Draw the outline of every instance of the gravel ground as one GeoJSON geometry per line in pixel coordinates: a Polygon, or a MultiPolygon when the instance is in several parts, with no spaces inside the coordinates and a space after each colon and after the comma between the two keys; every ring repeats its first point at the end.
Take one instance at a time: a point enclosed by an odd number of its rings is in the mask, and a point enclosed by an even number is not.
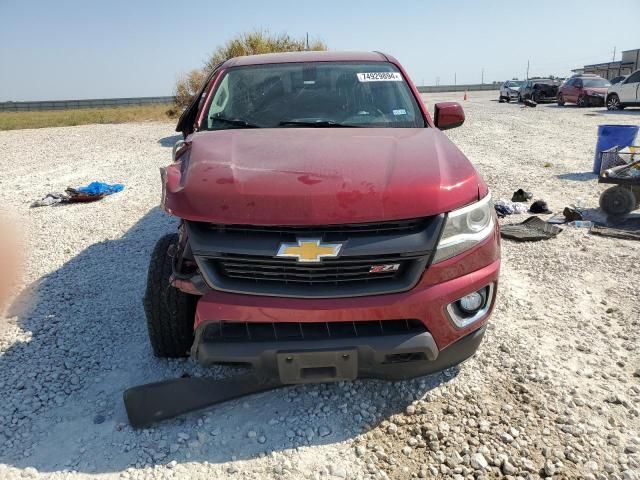
{"type": "MultiPolygon", "coordinates": [[[[284,479],[527,478],[640,479],[640,355],[637,337],[640,325],[640,266],[637,242],[592,236],[581,230],[566,229],[554,240],[528,244],[503,242],[503,266],[499,299],[486,340],[475,358],[442,374],[405,382],[388,383],[371,381],[288,388],[245,398],[139,432],[127,425],[120,394],[125,387],[184,374],[203,374],[189,361],[154,360],[147,341],[141,302],[149,253],[156,239],[176,225],[157,208],[160,191],[158,168],[168,162],[174,137],[171,123],[143,123],[0,132],[1,168],[0,204],[17,218],[24,236],[26,264],[20,286],[0,322],[0,478],[199,478],[284,479]],[[98,203],[29,209],[29,202],[48,192],[95,181],[123,182],[127,189],[98,203]]],[[[466,125],[449,133],[485,177],[496,198],[507,198],[521,186],[559,211],[572,202],[595,208],[602,188],[590,173],[598,123],[640,124],[640,110],[611,114],[601,109],[546,105],[533,109],[497,103],[497,92],[469,93],[466,125]]],[[[462,93],[425,96],[425,100],[462,100],[462,93]]],[[[217,368],[206,374],[227,375],[230,369],[217,368]]],[[[506,219],[521,221],[525,214],[506,219]]]]}

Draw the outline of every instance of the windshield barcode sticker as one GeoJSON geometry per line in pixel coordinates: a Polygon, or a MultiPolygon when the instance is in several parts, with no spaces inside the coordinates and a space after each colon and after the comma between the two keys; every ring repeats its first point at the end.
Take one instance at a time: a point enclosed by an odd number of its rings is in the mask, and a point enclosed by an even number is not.
{"type": "Polygon", "coordinates": [[[357,73],[358,80],[361,82],[389,81],[403,81],[401,74],[397,72],[370,72],[368,73],[357,73]]]}

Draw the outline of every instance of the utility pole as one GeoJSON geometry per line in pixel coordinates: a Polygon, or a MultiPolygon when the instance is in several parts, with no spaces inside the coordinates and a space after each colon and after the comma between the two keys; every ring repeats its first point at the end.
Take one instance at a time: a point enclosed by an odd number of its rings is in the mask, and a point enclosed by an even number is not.
{"type": "Polygon", "coordinates": [[[307,31],[306,36],[306,49],[308,52],[309,48],[309,35],[307,31]]]}
{"type": "Polygon", "coordinates": [[[454,86],[457,85],[457,73],[454,73],[454,86]]]}
{"type": "Polygon", "coordinates": [[[527,65],[526,76],[526,80],[530,79],[529,78],[529,60],[527,60],[527,65]]]}
{"type": "Polygon", "coordinates": [[[615,62],[616,48],[616,46],[614,46],[614,48],[612,62],[615,62]]]}
{"type": "Polygon", "coordinates": [[[482,68],[481,79],[481,84],[484,84],[484,68],[482,68]]]}

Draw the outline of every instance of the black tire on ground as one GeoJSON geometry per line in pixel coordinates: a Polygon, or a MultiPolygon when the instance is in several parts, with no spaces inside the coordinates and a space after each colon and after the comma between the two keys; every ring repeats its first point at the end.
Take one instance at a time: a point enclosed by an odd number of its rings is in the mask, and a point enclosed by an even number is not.
{"type": "Polygon", "coordinates": [[[518,103],[522,103],[523,102],[523,98],[519,93],[518,98],[518,103]]]}
{"type": "Polygon", "coordinates": [[[143,303],[146,316],[149,339],[155,356],[160,357],[176,358],[188,356],[194,337],[193,329],[197,297],[183,292],[171,286],[169,282],[172,271],[172,258],[168,252],[171,245],[178,245],[178,234],[170,234],[159,239],[152,253],[148,273],[146,290],[143,303]]]}
{"type": "Polygon", "coordinates": [[[606,100],[606,104],[607,110],[612,111],[622,110],[625,107],[621,105],[619,98],[617,94],[613,93],[613,94],[609,95],[606,100]]]}
{"type": "Polygon", "coordinates": [[[609,188],[602,193],[599,200],[600,208],[609,215],[626,215],[636,208],[637,201],[633,192],[628,188],[620,186],[615,186],[609,188]]]}
{"type": "Polygon", "coordinates": [[[505,97],[501,96],[499,96],[499,103],[504,103],[505,101],[505,97]]]}
{"type": "Polygon", "coordinates": [[[578,97],[577,102],[577,106],[581,108],[587,107],[588,105],[588,103],[586,97],[583,95],[582,95],[578,97]]]}
{"type": "Polygon", "coordinates": [[[561,94],[558,94],[557,99],[557,105],[560,106],[564,106],[565,104],[563,97],[561,94]]]}

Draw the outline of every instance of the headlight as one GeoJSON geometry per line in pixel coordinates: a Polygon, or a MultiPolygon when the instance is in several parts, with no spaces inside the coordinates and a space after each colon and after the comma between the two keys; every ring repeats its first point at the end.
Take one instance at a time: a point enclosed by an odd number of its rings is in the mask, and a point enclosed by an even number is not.
{"type": "Polygon", "coordinates": [[[443,261],[461,253],[471,248],[491,235],[494,228],[494,214],[490,195],[488,195],[480,201],[457,210],[450,212],[447,216],[443,232],[436,251],[433,262],[443,261]]]}

